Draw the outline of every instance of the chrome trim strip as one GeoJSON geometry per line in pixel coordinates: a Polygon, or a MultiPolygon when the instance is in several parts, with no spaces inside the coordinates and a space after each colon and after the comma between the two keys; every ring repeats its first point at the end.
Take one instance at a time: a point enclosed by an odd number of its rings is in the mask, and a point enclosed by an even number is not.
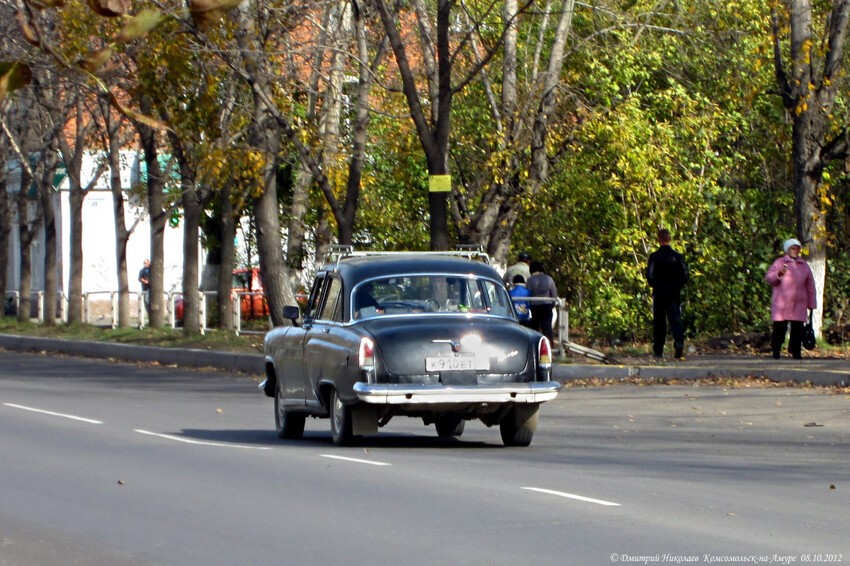
{"type": "Polygon", "coordinates": [[[353,389],[359,400],[366,403],[387,405],[404,404],[467,403],[540,403],[554,399],[561,388],[560,382],[535,382],[522,384],[453,386],[404,384],[379,384],[356,382],[353,389]]]}

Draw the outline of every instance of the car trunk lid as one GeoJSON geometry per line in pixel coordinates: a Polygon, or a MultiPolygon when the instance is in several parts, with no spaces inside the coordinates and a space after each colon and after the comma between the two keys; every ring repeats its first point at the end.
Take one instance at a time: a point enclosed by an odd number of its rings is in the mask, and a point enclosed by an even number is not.
{"type": "Polygon", "coordinates": [[[423,316],[414,318],[399,318],[371,319],[365,324],[366,328],[375,338],[380,357],[389,373],[398,375],[447,374],[457,373],[516,374],[527,371],[531,351],[528,330],[519,325],[507,324],[501,319],[496,320],[488,317],[469,317],[460,316],[423,316]]]}

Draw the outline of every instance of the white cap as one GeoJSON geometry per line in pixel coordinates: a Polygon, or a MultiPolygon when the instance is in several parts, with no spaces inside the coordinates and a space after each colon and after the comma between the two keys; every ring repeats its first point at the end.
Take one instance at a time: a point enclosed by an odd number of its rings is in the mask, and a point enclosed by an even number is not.
{"type": "Polygon", "coordinates": [[[796,239],[792,238],[787,240],[786,240],[783,245],[784,252],[787,254],[789,250],[792,246],[795,246],[802,247],[802,244],[796,239]]]}

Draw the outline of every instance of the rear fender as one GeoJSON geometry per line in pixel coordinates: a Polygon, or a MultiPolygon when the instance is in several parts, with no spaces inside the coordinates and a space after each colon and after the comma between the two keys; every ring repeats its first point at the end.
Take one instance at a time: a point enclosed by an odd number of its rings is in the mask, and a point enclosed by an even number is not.
{"type": "Polygon", "coordinates": [[[330,410],[331,394],[333,390],[333,385],[328,382],[323,382],[318,385],[318,387],[316,396],[319,401],[325,415],[330,415],[330,410]]]}

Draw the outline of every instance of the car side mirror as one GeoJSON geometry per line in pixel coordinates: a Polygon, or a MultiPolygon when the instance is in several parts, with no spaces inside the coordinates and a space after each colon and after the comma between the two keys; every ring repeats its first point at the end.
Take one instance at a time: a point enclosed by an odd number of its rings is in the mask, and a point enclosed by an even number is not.
{"type": "Polygon", "coordinates": [[[300,308],[297,306],[284,306],[283,315],[284,319],[290,320],[295,324],[300,315],[300,308]]]}

